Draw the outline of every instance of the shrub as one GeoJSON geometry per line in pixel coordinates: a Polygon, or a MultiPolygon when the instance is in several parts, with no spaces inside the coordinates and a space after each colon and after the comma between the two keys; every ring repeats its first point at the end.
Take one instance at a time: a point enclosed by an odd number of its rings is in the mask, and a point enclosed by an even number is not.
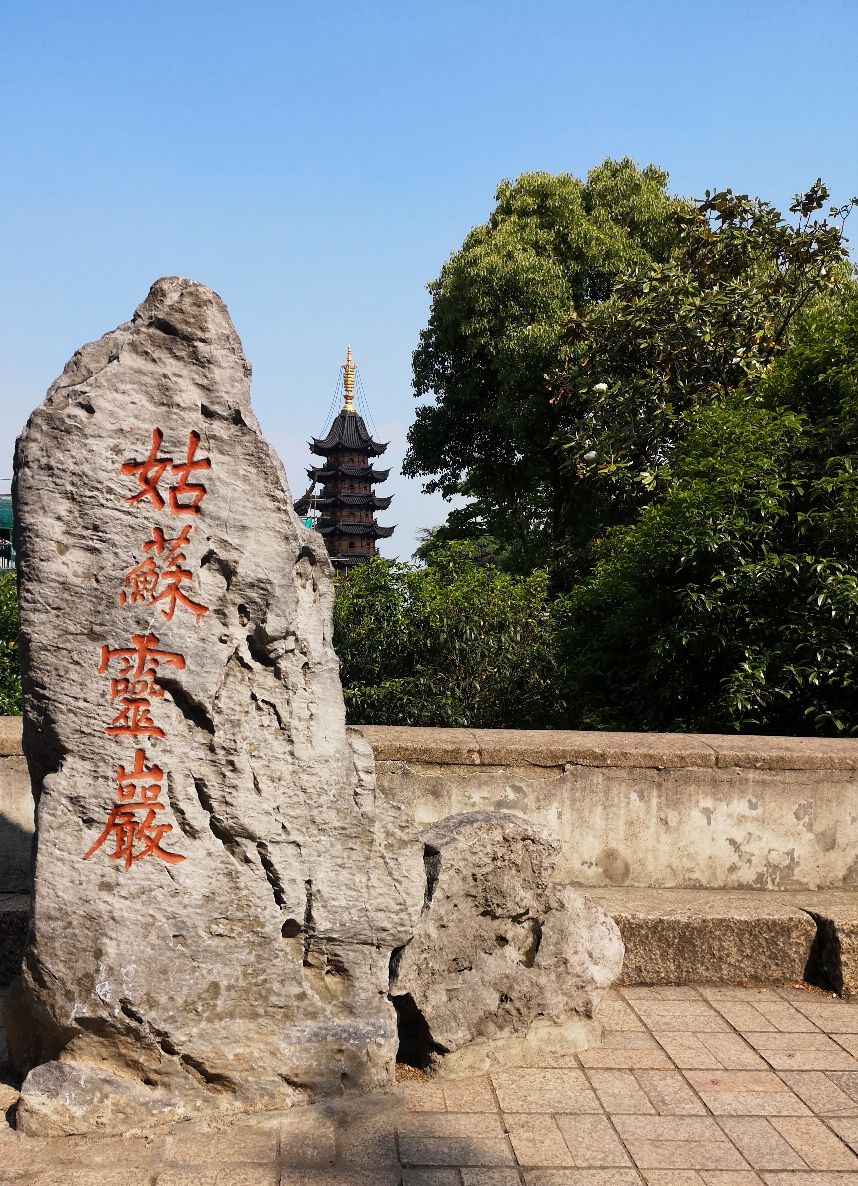
{"type": "Polygon", "coordinates": [[[502,727],[545,727],[563,722],[554,686],[553,623],[547,597],[547,576],[542,570],[517,579],[490,565],[475,563],[473,548],[463,542],[435,548],[426,567],[375,559],[350,571],[339,583],[335,611],[335,646],[338,651],[349,721],[365,723],[438,726],[502,727]]]}
{"type": "Polygon", "coordinates": [[[22,711],[22,702],[18,650],[18,608],[16,579],[14,573],[2,573],[0,577],[0,715],[16,715],[22,711]]]}

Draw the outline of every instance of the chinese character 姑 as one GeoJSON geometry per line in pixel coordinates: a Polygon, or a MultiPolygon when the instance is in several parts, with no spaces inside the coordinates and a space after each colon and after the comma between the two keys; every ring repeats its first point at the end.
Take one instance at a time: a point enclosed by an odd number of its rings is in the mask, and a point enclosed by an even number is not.
{"type": "Polygon", "coordinates": [[[200,483],[188,482],[190,475],[194,472],[211,468],[211,458],[195,458],[201,437],[197,431],[191,431],[189,435],[185,461],[174,464],[172,456],[158,456],[163,440],[163,433],[157,427],[152,430],[152,444],[147,458],[141,462],[131,460],[123,462],[120,467],[120,472],[127,475],[136,475],[140,489],[124,501],[134,504],[148,498],[157,511],[165,508],[165,501],[157,485],[168,469],[178,476],[178,481],[168,489],[169,508],[173,514],[199,515],[199,505],[206,493],[206,487],[200,483]],[[180,501],[180,497],[188,497],[189,502],[180,501]]]}
{"type": "Polygon", "coordinates": [[[211,468],[211,460],[208,458],[193,460],[200,441],[200,434],[194,431],[190,431],[185,462],[173,465],[171,471],[179,475],[179,481],[169,491],[170,508],[174,514],[191,514],[195,515],[199,513],[199,504],[206,493],[206,487],[201,484],[188,482],[188,478],[193,471],[211,468]],[[187,504],[179,502],[179,495],[189,495],[191,502],[187,504]]]}
{"type": "Polygon", "coordinates": [[[126,498],[126,503],[136,503],[148,497],[156,509],[163,509],[165,502],[158,489],[158,483],[166,470],[172,463],[172,457],[159,457],[158,453],[163,439],[163,433],[157,427],[152,430],[152,445],[147,458],[144,462],[125,461],[119,469],[124,474],[136,474],[141,488],[135,495],[126,498]]]}

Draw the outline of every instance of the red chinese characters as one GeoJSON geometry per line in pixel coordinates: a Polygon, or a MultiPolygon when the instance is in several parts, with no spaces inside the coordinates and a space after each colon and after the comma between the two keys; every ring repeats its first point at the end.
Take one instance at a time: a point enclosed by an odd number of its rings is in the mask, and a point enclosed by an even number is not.
{"type": "Polygon", "coordinates": [[[151,717],[151,699],[163,697],[164,692],[157,681],[158,668],[162,663],[183,671],[187,660],[179,653],[158,649],[159,637],[153,634],[136,634],[131,636],[132,647],[112,649],[103,643],[98,671],[101,675],[107,672],[112,661],[118,661],[117,674],[111,678],[109,696],[111,704],[118,706],[117,714],[105,731],[110,735],[128,734],[133,735],[148,734],[161,738],[165,736],[164,730],[155,725],[151,717]]]}
{"type": "Polygon", "coordinates": [[[171,514],[199,515],[199,505],[207,491],[205,486],[188,480],[193,472],[210,469],[212,461],[208,458],[196,459],[196,452],[201,438],[199,433],[190,431],[185,461],[175,464],[171,456],[158,456],[164,437],[160,429],[153,428],[152,433],[152,444],[147,458],[141,462],[130,460],[120,466],[121,473],[128,475],[135,474],[140,488],[137,493],[126,498],[126,502],[133,504],[148,498],[157,511],[165,508],[165,501],[159,490],[159,483],[168,469],[179,478],[176,484],[169,487],[168,496],[171,514]],[[187,496],[188,501],[179,501],[187,496]]]}
{"type": "MultiPolygon", "coordinates": [[[[123,586],[118,595],[119,604],[159,604],[161,615],[170,622],[178,605],[188,610],[199,621],[209,609],[190,597],[181,587],[192,579],[184,549],[190,544],[192,525],[187,525],[173,538],[168,538],[163,528],[154,526],[152,536],[142,547],[147,556],[124,574],[123,586]]],[[[148,498],[155,510],[164,510],[168,505],[171,515],[199,515],[201,503],[207,492],[205,485],[188,480],[197,471],[211,469],[211,459],[196,457],[201,435],[194,430],[189,433],[185,460],[174,464],[173,457],[160,454],[163,438],[161,430],[154,427],[149,454],[144,461],[125,460],[119,468],[123,474],[136,476],[140,489],[124,501],[130,504],[138,504],[148,498]],[[177,479],[167,490],[166,502],[158,486],[168,472],[177,479]]]]}
{"type": "MultiPolygon", "coordinates": [[[[148,628],[130,635],[130,646],[101,646],[98,673],[109,674],[109,701],[114,715],[104,731],[110,736],[165,738],[165,731],[152,716],[153,701],[162,700],[166,693],[158,678],[162,668],[186,669],[185,655],[160,646],[160,638],[148,628]]],[[[172,824],[158,821],[166,806],[159,800],[165,773],[157,764],[147,764],[145,749],[136,748],[131,770],[118,766],[116,797],[102,832],[83,857],[87,859],[112,839],[113,846],[108,856],[128,869],[136,862],[150,856],[170,865],[186,858],[163,847],[164,837],[173,830],[172,824]]],[[[144,558],[125,572],[117,599],[120,606],[156,606],[165,620],[171,622],[178,606],[190,612],[198,623],[209,610],[182,588],[193,579],[186,553],[191,540],[192,524],[186,524],[176,535],[155,524],[150,537],[143,545],[144,558]]],[[[124,500],[134,507],[148,501],[156,512],[167,510],[170,515],[198,516],[208,488],[191,477],[211,468],[211,459],[197,456],[201,438],[197,431],[189,432],[184,461],[161,453],[163,434],[157,427],[152,430],[150,451],[143,461],[129,460],[119,465],[121,474],[136,477],[138,489],[124,500]]]]}
{"type": "Polygon", "coordinates": [[[183,855],[169,851],[162,846],[163,838],[173,830],[171,824],[158,822],[158,814],[165,809],[159,799],[164,773],[158,765],[146,765],[144,749],[137,749],[131,771],[120,765],[117,771],[117,801],[112,807],[103,830],[82,859],[88,859],[112,837],[114,847],[108,854],[110,859],[121,861],[127,870],[136,861],[152,856],[168,864],[176,864],[186,859],[183,855]]]}
{"type": "Polygon", "coordinates": [[[150,604],[164,603],[159,609],[166,620],[171,621],[178,603],[189,610],[198,620],[208,612],[208,608],[192,600],[180,587],[182,583],[192,579],[192,573],[182,566],[187,563],[186,555],[181,549],[190,540],[191,526],[186,524],[176,538],[167,538],[162,528],[155,526],[151,540],[143,544],[143,550],[150,555],[126,572],[118,599],[120,605],[142,602],[150,604]]]}

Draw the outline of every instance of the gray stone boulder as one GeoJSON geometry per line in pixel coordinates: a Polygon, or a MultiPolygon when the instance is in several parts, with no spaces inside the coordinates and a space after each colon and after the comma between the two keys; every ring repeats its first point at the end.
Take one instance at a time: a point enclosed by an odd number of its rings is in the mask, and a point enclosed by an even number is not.
{"type": "Polygon", "coordinates": [[[602,995],[620,973],[624,951],[617,925],[581,891],[551,884],[559,843],[521,818],[506,813],[476,812],[444,819],[423,832],[427,885],[421,920],[412,940],[393,957],[391,993],[399,1012],[404,1057],[419,1064],[442,1059],[445,1068],[472,1069],[495,1062],[536,1060],[548,1050],[559,1053],[591,1044],[600,1032],[593,1018],[602,995]]]}
{"type": "Polygon", "coordinates": [[[24,690],[24,746],[37,805],[34,911],[23,975],[10,996],[8,1018],[10,1054],[25,1079],[17,1123],[25,1132],[54,1133],[120,1129],[203,1114],[280,1107],[392,1084],[397,1043],[396,1016],[387,996],[390,953],[411,935],[423,895],[422,849],[411,821],[376,794],[372,752],[359,733],[347,730],[332,631],[332,569],[321,538],[299,523],[280,462],[261,434],[249,402],[249,367],[223,301],[200,283],[171,277],[157,282],[129,322],[77,352],[30,419],[16,447],[15,486],[24,690]]]}

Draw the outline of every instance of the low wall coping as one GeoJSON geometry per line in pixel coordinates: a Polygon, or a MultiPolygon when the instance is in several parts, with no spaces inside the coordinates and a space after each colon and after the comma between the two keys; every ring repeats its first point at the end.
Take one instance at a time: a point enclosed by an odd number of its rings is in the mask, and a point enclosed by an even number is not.
{"type": "Polygon", "coordinates": [[[374,752],[376,761],[401,761],[426,764],[484,766],[528,766],[553,767],[573,766],[671,769],[710,767],[776,770],[858,770],[858,740],[768,736],[601,732],[597,731],[444,729],[373,725],[360,727],[374,752]]]}
{"type": "MultiPolygon", "coordinates": [[[[360,726],[378,761],[401,761],[425,764],[471,766],[556,767],[573,766],[671,769],[710,767],[776,770],[858,770],[858,739],[699,734],[537,730],[440,728],[366,725],[360,726]]],[[[0,756],[21,756],[21,717],[0,717],[0,756]]]]}

